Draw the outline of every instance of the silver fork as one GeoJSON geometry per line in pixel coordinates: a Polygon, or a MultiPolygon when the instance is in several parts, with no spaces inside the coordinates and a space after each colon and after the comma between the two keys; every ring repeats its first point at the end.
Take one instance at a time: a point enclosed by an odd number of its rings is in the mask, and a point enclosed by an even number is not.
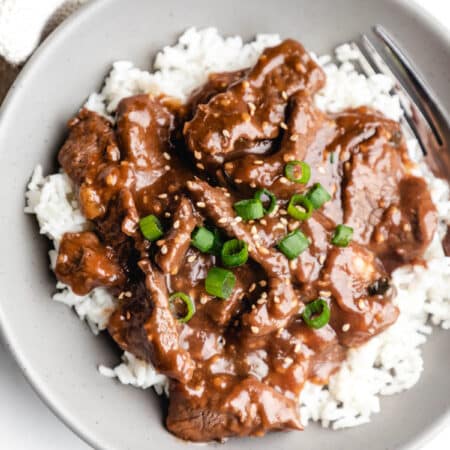
{"type": "Polygon", "coordinates": [[[358,58],[362,71],[369,76],[377,72],[381,73],[389,77],[393,83],[393,92],[399,96],[401,106],[404,112],[404,117],[401,122],[404,130],[408,137],[415,136],[424,154],[426,161],[435,175],[443,178],[450,179],[450,127],[449,122],[435,95],[428,87],[420,74],[400,46],[388,32],[381,25],[376,25],[373,30],[375,38],[382,44],[383,51],[378,51],[373,42],[366,34],[362,34],[360,43],[353,42],[351,47],[358,52],[358,58]],[[402,74],[397,76],[391,68],[395,66],[402,74]],[[412,92],[417,100],[413,100],[412,92]]]}

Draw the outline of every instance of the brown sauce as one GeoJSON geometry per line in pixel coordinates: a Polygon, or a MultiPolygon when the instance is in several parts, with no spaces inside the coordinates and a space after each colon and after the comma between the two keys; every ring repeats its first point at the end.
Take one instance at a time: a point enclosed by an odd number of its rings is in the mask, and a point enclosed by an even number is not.
{"type": "Polygon", "coordinates": [[[59,252],[55,274],[78,294],[85,294],[98,285],[108,287],[120,300],[109,322],[109,332],[120,347],[149,362],[171,379],[167,429],[181,438],[194,441],[219,440],[229,436],[261,435],[271,430],[302,429],[296,400],[306,380],[323,384],[338,369],[349,347],[361,345],[397,320],[398,311],[391,301],[390,272],[400,265],[419,260],[436,230],[437,216],[425,182],[409,173],[410,163],[399,124],[366,107],[329,115],[315,108],[312,97],[325,83],[325,74],[298,42],[287,40],[275,47],[266,49],[253,69],[212,75],[204,87],[195,91],[187,107],[177,106],[167,98],[141,95],[123,99],[119,105],[115,126],[91,111],[83,110],[70,123],[69,135],[59,154],[59,162],[75,184],[82,211],[93,224],[93,231],[65,234],[59,252]],[[233,291],[226,301],[210,296],[204,288],[208,269],[221,264],[218,257],[191,247],[191,232],[199,225],[215,226],[226,239],[238,238],[248,244],[250,258],[246,264],[232,270],[237,280],[233,291]],[[318,181],[333,197],[307,221],[297,221],[285,213],[286,206],[292,194],[304,193],[318,181]],[[232,205],[265,187],[277,196],[278,211],[254,222],[238,221],[232,205]],[[300,316],[306,304],[319,297],[325,299],[332,313],[328,324],[318,329],[309,328],[300,316]],[[297,228],[310,238],[310,247],[291,262],[275,247],[281,238],[297,228]],[[187,324],[180,323],[169,307],[169,294],[179,291],[186,293],[195,302],[196,312],[187,324]],[[291,182],[284,175],[285,164],[293,159],[307,162],[313,172],[308,186],[291,182]],[[140,233],[139,220],[152,213],[163,223],[165,235],[152,244],[140,233]],[[336,247],[329,242],[337,224],[352,226],[353,238],[347,247],[336,247]]]}

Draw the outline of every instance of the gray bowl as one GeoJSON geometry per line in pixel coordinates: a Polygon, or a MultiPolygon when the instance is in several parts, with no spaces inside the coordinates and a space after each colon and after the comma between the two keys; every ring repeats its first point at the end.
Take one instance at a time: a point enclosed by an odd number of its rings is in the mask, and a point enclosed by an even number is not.
{"type": "MultiPolygon", "coordinates": [[[[94,447],[109,449],[183,449],[187,446],[164,430],[161,402],[153,393],[123,386],[97,374],[97,364],[117,364],[119,353],[104,336],[94,337],[67,307],[50,301],[55,281],[48,269],[47,241],[39,235],[34,218],[23,215],[24,193],[27,180],[36,164],[43,163],[46,172],[56,169],[55,156],[65,132],[65,123],[91,91],[98,89],[112,62],[118,59],[130,59],[145,68],[156,50],[175,39],[188,26],[216,26],[225,34],[240,34],[248,39],[258,32],[276,32],[299,39],[309,48],[321,52],[328,51],[336,44],[356,37],[376,23],[384,24],[402,42],[440,98],[443,107],[450,111],[450,41],[444,30],[418,9],[404,2],[360,0],[291,0],[229,0],[222,2],[203,0],[151,2],[147,0],[105,0],[94,2],[77,13],[52,35],[32,58],[13,87],[0,113],[0,199],[0,323],[9,347],[29,381],[54,412],[71,428],[94,447]]],[[[400,449],[418,447],[448,419],[450,406],[450,347],[448,334],[437,330],[424,348],[425,370],[419,383],[409,392],[382,400],[382,412],[369,424],[358,428],[335,432],[312,426],[305,432],[275,433],[261,439],[229,440],[221,449],[256,449],[286,450],[305,448],[309,450],[400,449]]]]}

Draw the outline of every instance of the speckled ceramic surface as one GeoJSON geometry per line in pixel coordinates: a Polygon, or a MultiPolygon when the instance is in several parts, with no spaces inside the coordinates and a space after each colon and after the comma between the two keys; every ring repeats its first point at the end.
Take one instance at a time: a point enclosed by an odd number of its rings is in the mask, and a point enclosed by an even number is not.
{"type": "MultiPolygon", "coordinates": [[[[142,67],[147,67],[154,52],[165,44],[174,42],[178,34],[189,26],[216,26],[225,34],[241,34],[248,39],[258,32],[274,32],[301,40],[308,48],[323,53],[342,41],[353,39],[376,23],[382,23],[402,42],[448,111],[450,107],[450,39],[440,27],[421,12],[404,2],[381,0],[271,0],[229,0],[225,2],[206,0],[165,0],[161,2],[145,0],[99,0],[81,10],[52,35],[29,62],[11,91],[0,113],[0,324],[9,346],[30,382],[59,417],[93,446],[104,449],[133,450],[161,448],[165,450],[185,449],[187,445],[165,432],[160,401],[152,391],[142,391],[125,386],[100,376],[97,371],[97,363],[112,364],[118,361],[119,353],[105,337],[94,337],[68,308],[50,301],[55,281],[48,269],[47,240],[39,235],[34,218],[23,215],[24,191],[28,178],[36,164],[43,163],[46,172],[56,168],[55,156],[65,132],[65,123],[77,109],[89,93],[99,87],[112,62],[118,59],[130,59],[142,67]]],[[[335,433],[312,425],[303,433],[274,433],[262,439],[230,440],[221,449],[320,450],[370,450],[415,448],[448,419],[450,406],[450,342],[448,333],[437,331],[424,347],[425,371],[417,387],[403,394],[382,400],[382,413],[374,417],[371,424],[335,433]]]]}

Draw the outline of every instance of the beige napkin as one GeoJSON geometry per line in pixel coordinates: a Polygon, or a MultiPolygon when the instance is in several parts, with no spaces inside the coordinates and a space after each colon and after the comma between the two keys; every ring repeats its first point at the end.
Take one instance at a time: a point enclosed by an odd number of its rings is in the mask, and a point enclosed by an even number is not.
{"type": "Polygon", "coordinates": [[[0,104],[9,88],[30,55],[44,38],[69,15],[88,0],[0,0],[0,104]]]}

